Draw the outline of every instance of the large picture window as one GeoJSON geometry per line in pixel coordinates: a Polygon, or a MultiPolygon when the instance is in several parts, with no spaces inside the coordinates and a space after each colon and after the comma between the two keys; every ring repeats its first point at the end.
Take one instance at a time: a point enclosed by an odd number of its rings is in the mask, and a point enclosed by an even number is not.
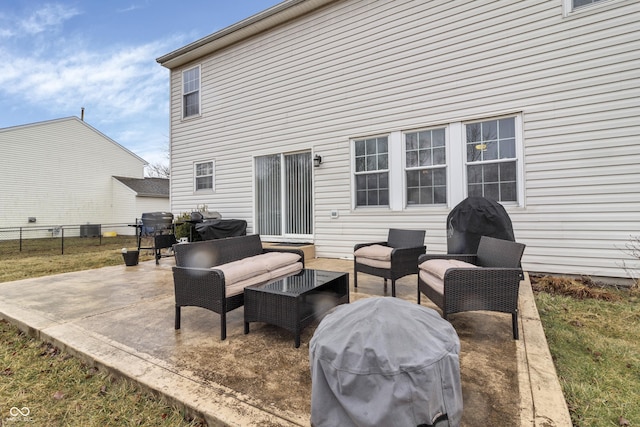
{"type": "Polygon", "coordinates": [[[466,136],[466,150],[467,190],[468,196],[481,196],[502,202],[509,201],[517,201],[517,167],[515,129],[515,117],[465,124],[466,136]]]}
{"type": "Polygon", "coordinates": [[[445,128],[439,128],[405,134],[406,197],[406,205],[421,205],[446,204],[447,200],[446,137],[445,128]]]}
{"type": "Polygon", "coordinates": [[[356,197],[356,206],[389,206],[389,163],[388,138],[385,136],[358,140],[354,141],[355,157],[355,175],[356,197]]]}
{"type": "Polygon", "coordinates": [[[200,115],[200,67],[198,66],[193,68],[183,71],[182,77],[183,83],[183,118],[200,115]]]}

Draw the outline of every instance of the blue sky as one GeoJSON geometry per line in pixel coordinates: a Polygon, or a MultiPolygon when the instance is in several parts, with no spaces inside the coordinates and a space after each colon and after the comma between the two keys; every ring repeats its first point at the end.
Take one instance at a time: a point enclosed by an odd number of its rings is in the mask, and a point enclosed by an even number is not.
{"type": "Polygon", "coordinates": [[[150,163],[168,163],[169,125],[169,71],[158,64],[156,58],[235,23],[281,2],[281,0],[191,0],[183,3],[173,0],[66,0],[46,2],[31,0],[2,0],[0,4],[0,128],[72,116],[80,117],[81,107],[85,107],[85,121],[150,163]]]}

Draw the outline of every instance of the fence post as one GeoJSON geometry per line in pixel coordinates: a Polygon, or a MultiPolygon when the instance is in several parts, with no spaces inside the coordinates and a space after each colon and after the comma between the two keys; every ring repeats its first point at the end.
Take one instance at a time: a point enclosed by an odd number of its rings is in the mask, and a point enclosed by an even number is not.
{"type": "Polygon", "coordinates": [[[64,226],[61,226],[61,254],[64,255],[64,226]]]}
{"type": "Polygon", "coordinates": [[[19,251],[22,252],[22,227],[20,227],[19,230],[19,251]]]}

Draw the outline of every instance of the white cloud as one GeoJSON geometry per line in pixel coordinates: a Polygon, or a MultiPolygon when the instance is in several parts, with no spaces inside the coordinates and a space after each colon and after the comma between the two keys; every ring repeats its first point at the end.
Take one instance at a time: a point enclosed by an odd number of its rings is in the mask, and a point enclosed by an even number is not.
{"type": "Polygon", "coordinates": [[[137,46],[125,46],[94,52],[71,49],[64,54],[46,58],[37,56],[26,56],[0,51],[0,92],[4,92],[11,96],[19,96],[32,104],[46,105],[50,108],[68,108],[70,104],[77,104],[80,100],[88,104],[100,105],[110,116],[125,117],[151,109],[157,111],[159,98],[165,99],[168,92],[168,72],[155,62],[155,58],[167,49],[166,44],[161,41],[137,46]],[[73,56],[66,56],[72,51],[73,56]]]}
{"type": "Polygon", "coordinates": [[[53,5],[48,5],[24,19],[0,14],[0,95],[5,112],[25,112],[31,109],[47,113],[34,119],[38,120],[80,114],[81,107],[86,107],[85,118],[91,124],[147,160],[153,162],[166,162],[165,154],[168,141],[169,97],[169,71],[157,64],[155,59],[185,42],[186,36],[179,35],[141,44],[97,45],[91,39],[69,36],[60,31],[65,21],[80,13],[74,9],[53,5]],[[24,32],[29,30],[31,37],[24,32]]]}
{"type": "Polygon", "coordinates": [[[29,35],[33,35],[54,29],[60,28],[64,22],[80,13],[77,9],[59,4],[45,4],[25,19],[18,22],[18,27],[24,32],[29,35]]]}

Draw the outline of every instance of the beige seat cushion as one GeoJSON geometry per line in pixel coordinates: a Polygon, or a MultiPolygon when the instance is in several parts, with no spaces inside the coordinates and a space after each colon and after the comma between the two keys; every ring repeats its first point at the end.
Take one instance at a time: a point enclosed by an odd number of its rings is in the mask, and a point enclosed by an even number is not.
{"type": "MultiPolygon", "coordinates": [[[[300,254],[281,252],[268,252],[263,254],[253,256],[234,261],[214,267],[212,268],[220,270],[224,273],[226,286],[232,285],[267,274],[267,280],[274,275],[269,274],[282,268],[297,264],[300,259],[300,254]]],[[[253,280],[252,283],[257,283],[253,280]]]]}
{"type": "MultiPolygon", "coordinates": [[[[385,261],[391,261],[391,253],[393,250],[393,248],[377,244],[362,247],[356,250],[353,254],[358,258],[366,258],[374,260],[385,261]]],[[[360,262],[360,260],[357,261],[360,262]]]]}
{"type": "Polygon", "coordinates": [[[257,275],[235,283],[228,284],[225,279],[226,288],[225,292],[227,297],[239,294],[243,292],[245,287],[252,285],[274,280],[278,278],[294,274],[302,270],[304,265],[300,262],[295,262],[291,264],[281,267],[275,270],[257,275]]]}
{"type": "Polygon", "coordinates": [[[250,262],[258,262],[265,267],[267,271],[271,272],[283,267],[297,263],[301,258],[299,254],[288,252],[267,252],[262,254],[247,258],[245,259],[250,262]]]}
{"type": "Polygon", "coordinates": [[[272,280],[297,273],[303,269],[303,264],[300,262],[294,262],[296,263],[289,264],[269,272],[272,280]]]}
{"type": "Polygon", "coordinates": [[[444,294],[444,277],[447,270],[453,268],[480,268],[477,266],[466,262],[453,259],[432,259],[423,262],[419,266],[419,276],[422,281],[430,286],[435,291],[442,295],[444,294]]]}
{"type": "Polygon", "coordinates": [[[478,266],[463,261],[452,259],[432,259],[423,262],[419,265],[419,269],[428,273],[440,279],[444,279],[444,276],[447,270],[451,268],[478,268],[478,266]]]}
{"type": "Polygon", "coordinates": [[[264,274],[268,274],[269,272],[264,264],[254,262],[250,262],[248,258],[238,260],[217,266],[213,269],[221,270],[224,274],[225,280],[225,285],[229,286],[229,285],[240,282],[244,280],[264,274]]]}
{"type": "Polygon", "coordinates": [[[360,264],[367,265],[376,268],[386,269],[390,269],[391,267],[391,261],[384,261],[376,259],[372,259],[363,257],[357,257],[357,263],[360,264]]]}
{"type": "Polygon", "coordinates": [[[271,279],[271,275],[268,271],[267,273],[260,274],[242,281],[231,284],[226,284],[226,290],[225,288],[226,297],[228,297],[239,294],[244,292],[244,288],[250,285],[262,283],[269,281],[271,279]]]}

